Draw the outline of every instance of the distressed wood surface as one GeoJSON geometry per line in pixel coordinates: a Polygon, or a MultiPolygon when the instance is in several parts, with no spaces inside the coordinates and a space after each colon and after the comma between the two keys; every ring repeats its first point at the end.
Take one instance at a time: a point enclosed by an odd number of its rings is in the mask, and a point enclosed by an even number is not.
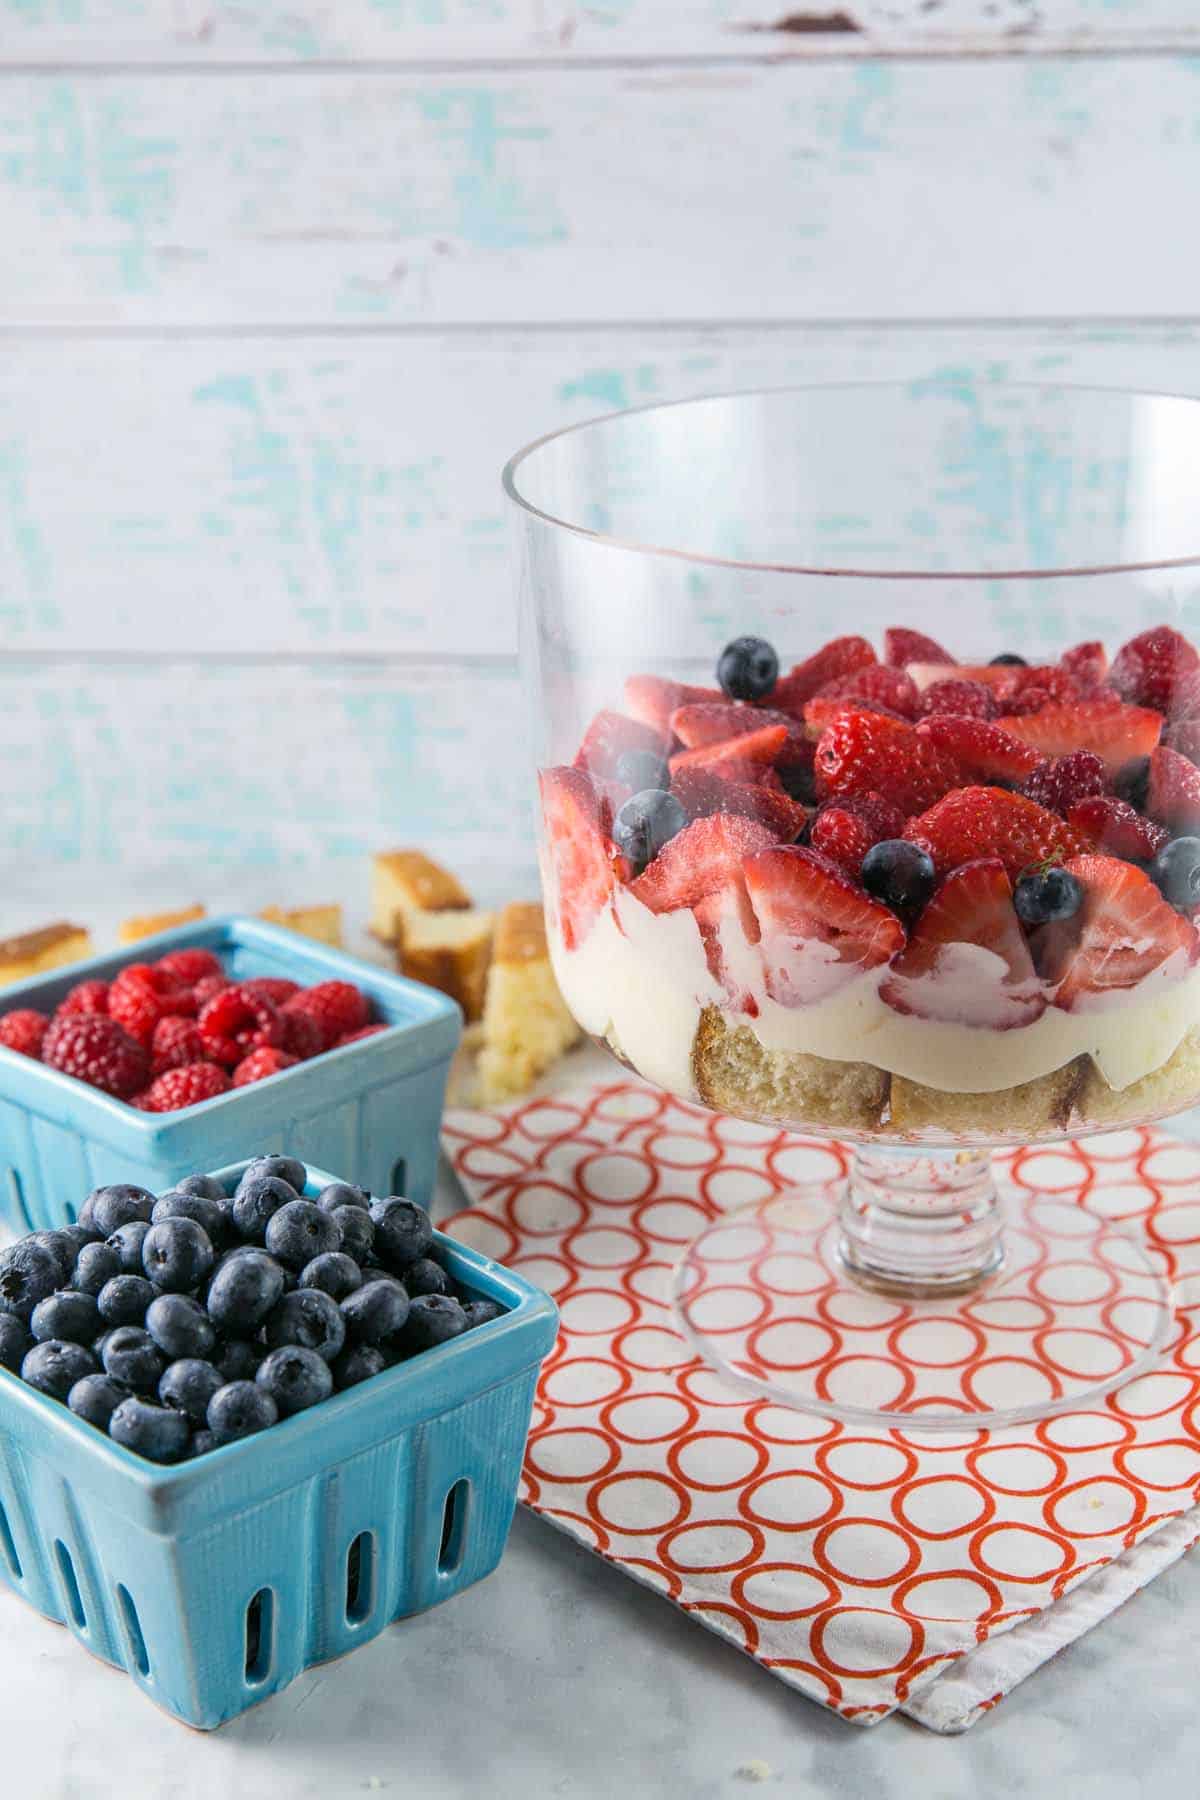
{"type": "Polygon", "coordinates": [[[340,70],[221,74],[12,75],[0,81],[0,228],[5,246],[0,326],[165,329],[267,326],[728,320],[787,321],[1190,316],[1198,305],[1194,262],[1183,242],[1200,183],[1200,64],[1181,56],[983,61],[907,61],[655,70],[578,68],[426,75],[340,70]]]}
{"type": "Polygon", "coordinates": [[[199,67],[230,61],[436,60],[463,62],[490,57],[739,57],[751,54],[794,57],[849,56],[916,50],[927,53],[1039,52],[1067,48],[1179,46],[1200,41],[1200,26],[1192,0],[970,0],[724,0],[607,0],[582,6],[570,0],[449,0],[423,5],[404,0],[189,0],[2,0],[0,15],[0,64],[79,62],[101,65],[177,61],[199,67]]]}
{"type": "Polygon", "coordinates": [[[967,380],[1041,379],[1200,392],[1200,327],[1124,326],[594,332],[578,334],[507,333],[284,341],[32,342],[0,360],[0,649],[59,657],[192,655],[316,659],[352,654],[474,662],[513,654],[508,528],[498,470],[518,444],[555,427],[631,404],[742,387],[851,379],[904,379],[953,373],[967,380]]]}

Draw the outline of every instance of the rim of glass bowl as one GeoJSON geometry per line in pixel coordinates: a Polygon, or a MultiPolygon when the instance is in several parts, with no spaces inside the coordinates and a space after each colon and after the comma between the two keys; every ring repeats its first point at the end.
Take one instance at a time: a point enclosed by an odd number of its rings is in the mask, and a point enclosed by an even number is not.
{"type": "MultiPolygon", "coordinates": [[[[660,544],[646,543],[586,526],[540,508],[521,492],[517,481],[523,465],[546,446],[620,419],[727,401],[740,401],[787,394],[863,392],[911,395],[921,378],[911,381],[855,381],[783,384],[753,388],[725,390],[614,410],[544,434],[522,446],[504,465],[501,475],[502,488],[515,506],[546,524],[592,542],[646,555],[662,556],[696,565],[771,574],[884,581],[959,581],[1050,580],[1079,577],[1130,574],[1200,566],[1200,527],[1196,553],[1182,556],[1054,567],[937,569],[868,567],[759,561],[727,557],[660,544]]],[[[1035,392],[1051,395],[1106,395],[1114,399],[1175,401],[1194,408],[1200,429],[1200,397],[1163,390],[1115,387],[1089,383],[1003,382],[980,382],[977,389],[990,393],[1035,392]]],[[[948,385],[935,391],[950,394],[956,391],[948,385]]]]}

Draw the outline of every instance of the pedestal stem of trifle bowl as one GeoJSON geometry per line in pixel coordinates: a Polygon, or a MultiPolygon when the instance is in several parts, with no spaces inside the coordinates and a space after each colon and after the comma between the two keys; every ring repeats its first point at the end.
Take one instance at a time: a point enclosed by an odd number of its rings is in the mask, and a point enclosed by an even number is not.
{"type": "Polygon", "coordinates": [[[964,1432],[1092,1408],[1161,1359],[1175,1325],[1166,1258],[1136,1225],[1137,1194],[1113,1220],[1091,1202],[1088,1153],[1051,1147],[1178,1113],[1200,1101],[1200,523],[1188,471],[1200,464],[1200,401],[1096,390],[994,384],[965,377],[718,396],[597,419],[530,445],[504,471],[518,536],[523,675],[536,736],[550,957],[567,1004],[586,1033],[666,1094],[745,1124],[715,1182],[698,1183],[709,1222],[675,1260],[667,1301],[696,1357],[745,1392],[858,1426],[964,1432]]]}

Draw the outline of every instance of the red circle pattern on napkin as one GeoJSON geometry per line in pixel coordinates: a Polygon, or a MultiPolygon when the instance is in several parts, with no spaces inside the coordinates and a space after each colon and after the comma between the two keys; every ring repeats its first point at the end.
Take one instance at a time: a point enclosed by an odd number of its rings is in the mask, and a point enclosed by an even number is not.
{"type": "Polygon", "coordinates": [[[473,1202],[446,1229],[546,1289],[560,1306],[561,1332],[539,1382],[520,1495],[530,1507],[677,1604],[808,1695],[865,1724],[886,1715],[966,1651],[1046,1607],[1200,1496],[1200,1286],[1200,1150],[1149,1130],[999,1156],[998,1174],[1024,1192],[1082,1201],[1105,1219],[1135,1222],[1176,1282],[1177,1328],[1160,1366],[1091,1409],[996,1433],[868,1432],[752,1397],[705,1369],[673,1327],[668,1299],[673,1268],[684,1247],[709,1221],[802,1183],[839,1177],[847,1164],[843,1148],[702,1112],[635,1083],[623,1082],[488,1113],[451,1111],[443,1124],[446,1149],[473,1202]]]}

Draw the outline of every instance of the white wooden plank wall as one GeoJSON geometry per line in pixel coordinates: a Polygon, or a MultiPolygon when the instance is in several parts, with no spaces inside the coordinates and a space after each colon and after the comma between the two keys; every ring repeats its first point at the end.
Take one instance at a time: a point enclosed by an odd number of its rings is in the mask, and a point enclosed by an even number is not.
{"type": "Polygon", "coordinates": [[[371,846],[412,837],[476,872],[528,869],[528,789],[497,469],[514,446],[547,428],[629,403],[760,383],[956,373],[973,380],[1036,376],[1200,392],[1200,257],[1191,227],[1200,180],[1200,15],[1192,0],[873,0],[795,9],[788,0],[626,0],[579,9],[564,0],[309,0],[0,0],[0,930],[118,887],[136,897],[281,897],[354,882],[371,846]]]}

